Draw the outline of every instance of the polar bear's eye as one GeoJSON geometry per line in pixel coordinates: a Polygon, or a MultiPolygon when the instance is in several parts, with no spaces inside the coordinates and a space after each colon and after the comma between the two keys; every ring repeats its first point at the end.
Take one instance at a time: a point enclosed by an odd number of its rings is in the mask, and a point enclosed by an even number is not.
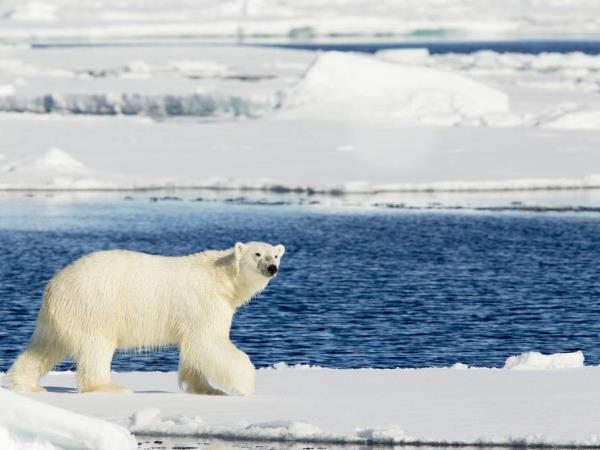
{"type": "Polygon", "coordinates": [[[274,258],[278,258],[279,255],[275,255],[274,258]]]}
{"type": "Polygon", "coordinates": [[[261,254],[257,252],[256,254],[255,252],[255,256],[260,257],[261,255],[261,254]]]}

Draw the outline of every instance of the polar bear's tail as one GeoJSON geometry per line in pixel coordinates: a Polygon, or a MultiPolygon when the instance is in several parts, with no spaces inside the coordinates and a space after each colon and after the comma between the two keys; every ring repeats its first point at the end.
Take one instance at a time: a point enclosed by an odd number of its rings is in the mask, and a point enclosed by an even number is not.
{"type": "Polygon", "coordinates": [[[66,356],[62,348],[54,338],[47,336],[42,337],[43,334],[37,328],[31,342],[26,349],[15,361],[5,376],[9,388],[16,391],[33,392],[45,390],[38,384],[41,376],[45,375],[55,365],[66,356]]]}

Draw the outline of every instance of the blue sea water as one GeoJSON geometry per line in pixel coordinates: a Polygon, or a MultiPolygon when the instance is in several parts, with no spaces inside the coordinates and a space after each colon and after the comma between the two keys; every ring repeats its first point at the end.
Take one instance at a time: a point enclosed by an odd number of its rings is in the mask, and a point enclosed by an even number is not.
{"type": "MultiPolygon", "coordinates": [[[[274,206],[178,201],[153,202],[144,197],[126,201],[121,198],[50,199],[39,197],[0,200],[0,370],[6,370],[32,333],[44,285],[56,271],[79,256],[94,250],[124,248],[165,255],[187,254],[209,248],[228,248],[237,240],[263,240],[287,245],[280,273],[267,290],[236,314],[231,337],[261,367],[280,361],[336,367],[404,367],[447,366],[459,361],[474,366],[501,366],[507,356],[530,350],[552,353],[583,349],[588,364],[600,364],[600,214],[549,214],[505,212],[434,212],[339,208],[334,210],[316,206],[274,206]]],[[[122,351],[113,361],[114,370],[177,370],[177,349],[167,349],[143,354],[122,351]]],[[[72,363],[66,360],[59,368],[72,368],[72,363]]]]}
{"type": "Polygon", "coordinates": [[[355,37],[320,39],[280,39],[273,41],[266,39],[251,39],[233,42],[227,40],[223,41],[209,42],[205,40],[181,39],[154,41],[110,41],[106,42],[72,41],[38,41],[31,43],[32,48],[42,50],[50,48],[143,47],[194,47],[210,45],[237,46],[258,46],[317,51],[347,51],[367,53],[374,53],[380,50],[426,48],[433,54],[459,53],[464,54],[487,50],[503,53],[512,52],[530,54],[579,52],[592,55],[600,54],[600,38],[594,35],[569,38],[561,37],[534,37],[520,36],[510,39],[475,39],[469,36],[458,39],[451,34],[447,35],[443,33],[437,36],[414,35],[396,39],[387,38],[367,39],[355,37]]]}
{"type": "Polygon", "coordinates": [[[454,39],[446,37],[434,39],[416,39],[373,41],[312,41],[259,44],[264,46],[317,51],[347,51],[367,53],[374,53],[380,50],[427,48],[431,54],[443,54],[452,53],[467,54],[480,51],[493,51],[503,53],[522,53],[526,54],[555,53],[564,53],[579,52],[592,55],[600,55],[600,39],[587,37],[570,39],[560,38],[528,38],[493,40],[454,39]]]}

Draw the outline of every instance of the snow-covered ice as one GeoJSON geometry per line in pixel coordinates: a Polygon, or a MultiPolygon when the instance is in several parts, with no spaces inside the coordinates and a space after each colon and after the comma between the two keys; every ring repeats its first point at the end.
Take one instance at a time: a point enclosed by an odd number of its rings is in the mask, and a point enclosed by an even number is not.
{"type": "Polygon", "coordinates": [[[590,94],[590,84],[581,83],[576,72],[585,71],[585,80],[596,80],[600,57],[572,54],[517,55],[481,52],[470,55],[432,55],[422,50],[385,51],[373,56],[230,46],[156,47],[121,47],[31,49],[27,47],[0,48],[0,110],[1,155],[0,182],[1,189],[126,189],[167,187],[276,190],[296,189],[313,192],[358,193],[551,189],[586,189],[599,187],[599,127],[600,96],[590,94]],[[54,148],[76,161],[78,167],[36,166],[54,148]]]}
{"type": "Polygon", "coordinates": [[[599,98],[590,95],[590,91],[599,91],[600,57],[576,53],[529,55],[482,52],[466,55],[431,55],[421,50],[387,50],[371,56],[348,53],[306,51],[229,46],[163,47],[125,47],[31,49],[26,47],[0,49],[0,111],[102,115],[141,115],[153,117],[188,117],[217,119],[275,117],[305,117],[322,120],[348,118],[395,119],[399,126],[407,123],[439,126],[538,127],[581,129],[598,129],[599,98]]]}
{"type": "Polygon", "coordinates": [[[96,418],[88,417],[35,400],[0,388],[0,447],[4,450],[56,450],[60,449],[119,450],[136,449],[137,445],[135,440],[127,430],[122,427],[96,418]]]}
{"type": "Polygon", "coordinates": [[[599,5],[593,0],[579,0],[575,2],[560,0],[508,0],[501,2],[493,0],[456,0],[450,3],[436,0],[373,1],[367,0],[346,0],[342,2],[327,2],[311,0],[179,0],[171,2],[101,0],[81,2],[74,0],[13,0],[0,3],[0,39],[15,41],[78,39],[88,40],[180,38],[227,39],[263,38],[292,39],[329,38],[341,36],[391,38],[418,36],[507,36],[541,34],[577,35],[598,33],[599,5]]]}
{"type": "Polygon", "coordinates": [[[599,89],[600,57],[576,53],[529,55],[482,52],[466,55],[431,55],[419,49],[381,51],[376,56],[331,52],[319,53],[306,51],[227,46],[165,47],[124,47],[33,49],[22,47],[0,49],[0,111],[17,112],[104,115],[140,115],[158,118],[187,117],[227,120],[234,118],[307,118],[324,120],[350,118],[376,120],[383,118],[396,120],[397,125],[416,124],[441,126],[544,127],[559,129],[599,129],[600,99],[588,94],[599,89]]]}
{"type": "Polygon", "coordinates": [[[397,127],[394,121],[261,119],[256,121],[225,121],[198,124],[190,121],[171,121],[159,122],[140,118],[0,114],[0,128],[2,135],[0,170],[0,188],[7,189],[89,189],[192,188],[275,190],[296,189],[315,192],[360,193],[555,189],[592,188],[600,186],[599,172],[594,168],[600,166],[600,136],[597,132],[529,128],[397,127]],[[55,147],[82,164],[74,170],[45,165],[45,170],[32,170],[55,147]]]}
{"type": "MultiPolygon", "coordinates": [[[[600,367],[582,367],[583,354],[576,352],[571,354],[543,355],[528,353],[515,357],[521,365],[528,364],[530,370],[519,370],[461,367],[412,369],[336,369],[278,364],[274,367],[257,370],[257,394],[247,397],[190,395],[177,391],[177,373],[147,372],[113,373],[115,381],[133,390],[133,394],[76,394],[72,392],[75,374],[70,372],[53,372],[41,381],[50,392],[27,395],[35,400],[111,421],[139,435],[191,435],[215,438],[353,443],[391,443],[502,445],[600,445],[600,434],[598,430],[600,393],[596,387],[600,367]]],[[[516,359],[508,358],[506,366],[516,359]]]]}

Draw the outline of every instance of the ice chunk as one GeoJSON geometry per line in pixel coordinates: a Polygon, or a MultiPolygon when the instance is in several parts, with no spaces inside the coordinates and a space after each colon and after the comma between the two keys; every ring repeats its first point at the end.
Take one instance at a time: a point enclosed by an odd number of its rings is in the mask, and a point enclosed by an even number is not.
{"type": "Polygon", "coordinates": [[[374,57],[350,53],[329,52],[319,55],[301,80],[283,97],[282,106],[284,110],[289,110],[294,116],[301,115],[338,119],[352,117],[367,119],[397,118],[412,123],[453,125],[465,118],[482,116],[487,113],[505,113],[509,111],[508,97],[505,93],[457,74],[425,67],[390,63],[374,57]]]}
{"type": "Polygon", "coordinates": [[[7,449],[60,449],[64,448],[75,449],[105,450],[124,449],[137,449],[137,442],[126,429],[99,419],[88,417],[42,403],[0,388],[0,448],[7,449]]]}
{"type": "Polygon", "coordinates": [[[545,355],[539,352],[527,352],[507,358],[504,365],[503,369],[522,370],[543,370],[554,369],[577,368],[583,367],[584,363],[584,356],[582,351],[578,351],[570,353],[561,353],[545,355]]]}

